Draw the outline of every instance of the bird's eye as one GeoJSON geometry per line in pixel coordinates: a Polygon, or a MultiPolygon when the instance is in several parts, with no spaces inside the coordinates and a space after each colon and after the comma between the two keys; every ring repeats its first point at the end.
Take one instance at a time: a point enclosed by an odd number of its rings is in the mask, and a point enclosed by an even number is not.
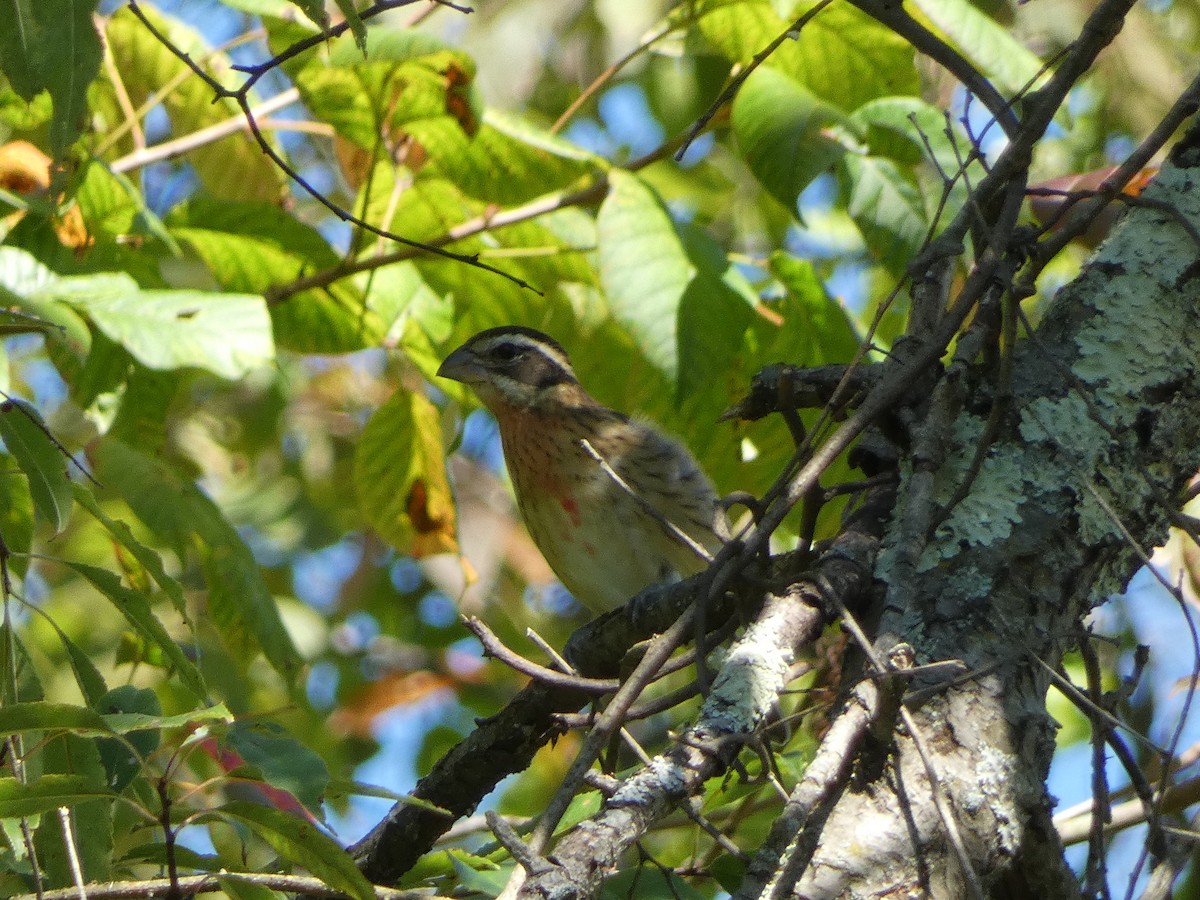
{"type": "Polygon", "coordinates": [[[521,353],[521,348],[516,344],[508,342],[504,342],[492,348],[491,355],[498,360],[504,362],[510,361],[516,359],[521,353]]]}

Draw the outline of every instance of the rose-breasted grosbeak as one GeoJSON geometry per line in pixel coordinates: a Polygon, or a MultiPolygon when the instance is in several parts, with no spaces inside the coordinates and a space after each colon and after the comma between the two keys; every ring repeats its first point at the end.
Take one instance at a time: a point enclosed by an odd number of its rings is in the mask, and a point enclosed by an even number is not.
{"type": "Polygon", "coordinates": [[[577,600],[596,613],[615,609],[647,585],[669,581],[701,570],[706,563],[687,538],[714,555],[728,535],[725,516],[712,485],[687,450],[649,424],[629,418],[596,402],[579,383],[562,345],[530,327],[508,326],[482,331],[450,354],[436,374],[469,385],[498,422],[504,455],[521,513],[531,536],[558,577],[577,600]]]}

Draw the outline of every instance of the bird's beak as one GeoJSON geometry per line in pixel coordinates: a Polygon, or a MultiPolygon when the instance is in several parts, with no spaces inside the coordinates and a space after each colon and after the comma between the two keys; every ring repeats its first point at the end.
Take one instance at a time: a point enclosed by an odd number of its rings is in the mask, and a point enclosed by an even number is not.
{"type": "Polygon", "coordinates": [[[437,376],[469,384],[482,379],[486,374],[484,367],[480,364],[475,354],[465,346],[461,346],[450,354],[442,363],[437,371],[437,376]]]}

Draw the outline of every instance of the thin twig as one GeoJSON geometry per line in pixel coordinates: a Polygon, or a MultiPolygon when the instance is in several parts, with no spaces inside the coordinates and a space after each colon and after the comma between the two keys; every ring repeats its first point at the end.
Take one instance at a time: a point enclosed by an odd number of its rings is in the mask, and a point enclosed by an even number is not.
{"type": "Polygon", "coordinates": [[[75,885],[75,896],[80,900],[87,900],[88,895],[80,862],[70,809],[65,807],[59,807],[57,811],[69,868],[75,885]]]}
{"type": "Polygon", "coordinates": [[[523,657],[509,648],[479,619],[473,616],[462,616],[462,622],[480,641],[487,656],[493,657],[517,671],[550,685],[595,694],[610,694],[621,686],[618,679],[591,679],[565,673],[547,668],[523,657]]]}
{"type": "MultiPolygon", "coordinates": [[[[179,877],[177,886],[182,895],[190,897],[203,893],[220,892],[222,879],[279,891],[308,895],[346,896],[332,891],[328,884],[314,877],[267,873],[223,872],[179,877]]],[[[86,885],[88,900],[137,900],[141,898],[163,896],[172,885],[168,878],[100,883],[90,883],[86,885]]],[[[403,890],[374,886],[376,900],[451,900],[445,897],[431,894],[425,889],[403,890]]],[[[79,894],[75,887],[15,895],[11,900],[78,900],[79,894]]]]}
{"type": "Polygon", "coordinates": [[[549,129],[551,134],[557,134],[583,105],[613,78],[617,73],[651,46],[674,30],[674,26],[669,23],[656,32],[642,41],[625,55],[613,63],[591,82],[557,119],[549,129]]]}
{"type": "MultiPolygon", "coordinates": [[[[108,166],[112,172],[121,173],[175,157],[215,142],[238,132],[250,130],[245,117],[239,114],[176,139],[146,147],[142,147],[114,161],[108,166]]],[[[252,108],[252,114],[256,116],[268,116],[300,100],[299,90],[293,87],[285,90],[252,108]]]]}
{"type": "Polygon", "coordinates": [[[754,55],[750,62],[733,78],[708,108],[696,121],[686,134],[681,145],[675,154],[676,161],[681,160],[692,143],[721,108],[731,100],[752,72],[765,62],[786,40],[793,39],[800,30],[817,15],[831,4],[834,0],[820,0],[817,5],[807,11],[782,32],[764,48],[754,55]]]}

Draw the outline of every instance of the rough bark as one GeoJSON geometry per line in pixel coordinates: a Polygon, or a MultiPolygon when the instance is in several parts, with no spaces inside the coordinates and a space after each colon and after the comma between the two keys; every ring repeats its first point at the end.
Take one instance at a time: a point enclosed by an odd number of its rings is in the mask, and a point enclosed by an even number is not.
{"type": "MultiPolygon", "coordinates": [[[[949,411],[932,408],[924,426],[948,423],[940,462],[910,458],[876,575],[889,585],[876,645],[911,644],[920,663],[961,658],[979,677],[934,694],[915,714],[981,882],[992,896],[1070,897],[1079,893],[1048,820],[1053,801],[1045,787],[1056,727],[1045,710],[1048,677],[1039,659],[1053,667],[1077,640],[1085,613],[1122,587],[1142,561],[1129,536],[1148,549],[1163,541],[1181,490],[1200,463],[1200,266],[1194,228],[1200,227],[1200,132],[1194,127],[1145,196],[1077,279],[1058,293],[1033,336],[1016,345],[1011,405],[969,491],[946,515],[938,514],[968,472],[994,398],[988,371],[970,371],[962,403],[949,411]],[[921,489],[930,475],[931,498],[921,489]]],[[[929,782],[909,735],[899,735],[891,763],[874,781],[842,795],[826,822],[816,854],[793,891],[799,897],[966,896],[968,888],[931,798],[929,782]]]]}

